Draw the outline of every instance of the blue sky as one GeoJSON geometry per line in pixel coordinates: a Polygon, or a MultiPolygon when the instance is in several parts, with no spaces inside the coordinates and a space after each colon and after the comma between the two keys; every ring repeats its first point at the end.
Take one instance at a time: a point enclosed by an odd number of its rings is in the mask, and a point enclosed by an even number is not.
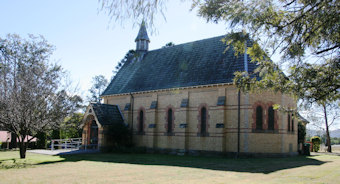
{"type": "MultiPolygon", "coordinates": [[[[70,1],[64,0],[53,1],[39,0],[22,1],[8,0],[0,0],[0,20],[1,24],[0,37],[4,37],[7,33],[14,33],[18,34],[22,37],[27,37],[28,34],[41,35],[45,37],[50,44],[54,45],[56,49],[51,59],[58,62],[63,68],[69,72],[70,77],[74,84],[79,84],[80,92],[81,96],[86,96],[87,90],[90,89],[92,77],[96,75],[103,74],[108,80],[112,75],[112,71],[116,65],[124,56],[127,51],[131,49],[135,49],[135,44],[134,40],[137,35],[139,27],[133,25],[133,20],[126,20],[124,24],[118,22],[110,21],[108,16],[99,10],[100,5],[97,0],[74,0],[70,1]]],[[[189,11],[191,5],[189,1],[172,0],[168,1],[167,8],[165,12],[166,22],[161,15],[156,17],[155,24],[156,31],[148,34],[151,40],[150,46],[150,50],[159,48],[170,42],[177,44],[193,41],[225,34],[227,32],[225,24],[218,24],[208,23],[203,19],[198,17],[196,11],[189,11]]]]}

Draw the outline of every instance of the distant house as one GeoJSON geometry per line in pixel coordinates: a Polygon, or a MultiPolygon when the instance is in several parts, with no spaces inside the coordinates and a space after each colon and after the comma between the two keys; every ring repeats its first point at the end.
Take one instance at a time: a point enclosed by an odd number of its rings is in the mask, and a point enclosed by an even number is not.
{"type": "Polygon", "coordinates": [[[296,107],[296,101],[288,95],[269,91],[261,91],[249,94],[239,93],[232,81],[235,71],[254,71],[257,65],[251,62],[248,55],[235,56],[233,48],[226,50],[226,46],[221,40],[226,36],[220,36],[149,51],[148,46],[150,42],[144,23],[142,24],[136,39],[136,54],[130,56],[102,94],[104,104],[89,104],[84,117],[83,140],[84,145],[95,144],[102,148],[109,144],[106,138],[107,127],[115,123],[126,122],[133,131],[133,141],[136,146],[172,152],[176,151],[189,153],[204,152],[284,155],[297,153],[297,123],[294,124],[294,118],[291,114],[274,110],[273,105],[277,103],[292,108],[296,107]]]}
{"type": "MultiPolygon", "coordinates": [[[[8,149],[16,146],[12,145],[11,144],[18,142],[18,139],[14,139],[14,140],[11,138],[15,136],[10,132],[6,131],[0,131],[0,141],[2,144],[1,148],[6,148],[8,149]]],[[[24,140],[26,143],[27,141],[27,140],[32,138],[32,136],[27,136],[24,140]]],[[[37,140],[38,139],[34,138],[30,141],[32,142],[36,142],[37,140]]]]}
{"type": "Polygon", "coordinates": [[[0,141],[2,144],[1,148],[7,148],[7,149],[9,148],[9,144],[11,141],[11,133],[6,131],[0,131],[0,141]]]}

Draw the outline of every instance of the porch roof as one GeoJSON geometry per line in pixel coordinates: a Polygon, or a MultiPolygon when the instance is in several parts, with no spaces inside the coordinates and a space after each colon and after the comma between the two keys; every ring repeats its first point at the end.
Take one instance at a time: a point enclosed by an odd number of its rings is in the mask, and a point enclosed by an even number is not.
{"type": "Polygon", "coordinates": [[[113,105],[96,103],[91,103],[92,108],[97,118],[99,124],[103,125],[101,126],[107,125],[111,125],[117,123],[123,123],[124,121],[124,120],[118,106],[117,105],[113,105]]]}

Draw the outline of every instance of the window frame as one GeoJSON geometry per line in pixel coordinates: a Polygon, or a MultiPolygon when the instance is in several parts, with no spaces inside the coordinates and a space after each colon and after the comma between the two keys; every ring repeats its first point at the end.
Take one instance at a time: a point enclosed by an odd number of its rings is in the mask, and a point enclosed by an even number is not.
{"type": "Polygon", "coordinates": [[[268,125],[267,130],[271,130],[271,131],[275,130],[275,114],[276,114],[274,109],[272,105],[268,107],[267,110],[268,111],[267,116],[267,123],[268,125]],[[272,111],[272,114],[269,112],[272,111]]]}

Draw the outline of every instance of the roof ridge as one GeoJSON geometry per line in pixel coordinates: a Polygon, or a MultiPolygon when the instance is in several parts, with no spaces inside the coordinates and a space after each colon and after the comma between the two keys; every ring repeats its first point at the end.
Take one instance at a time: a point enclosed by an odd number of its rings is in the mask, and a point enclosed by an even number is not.
{"type": "Polygon", "coordinates": [[[172,48],[188,44],[200,42],[209,40],[218,38],[219,37],[223,37],[223,36],[225,37],[226,35],[219,35],[221,36],[209,37],[211,38],[206,38],[199,40],[189,42],[183,43],[177,45],[175,44],[174,46],[168,47],[162,47],[157,49],[151,50],[147,51],[149,52],[146,53],[160,50],[172,48]]]}

